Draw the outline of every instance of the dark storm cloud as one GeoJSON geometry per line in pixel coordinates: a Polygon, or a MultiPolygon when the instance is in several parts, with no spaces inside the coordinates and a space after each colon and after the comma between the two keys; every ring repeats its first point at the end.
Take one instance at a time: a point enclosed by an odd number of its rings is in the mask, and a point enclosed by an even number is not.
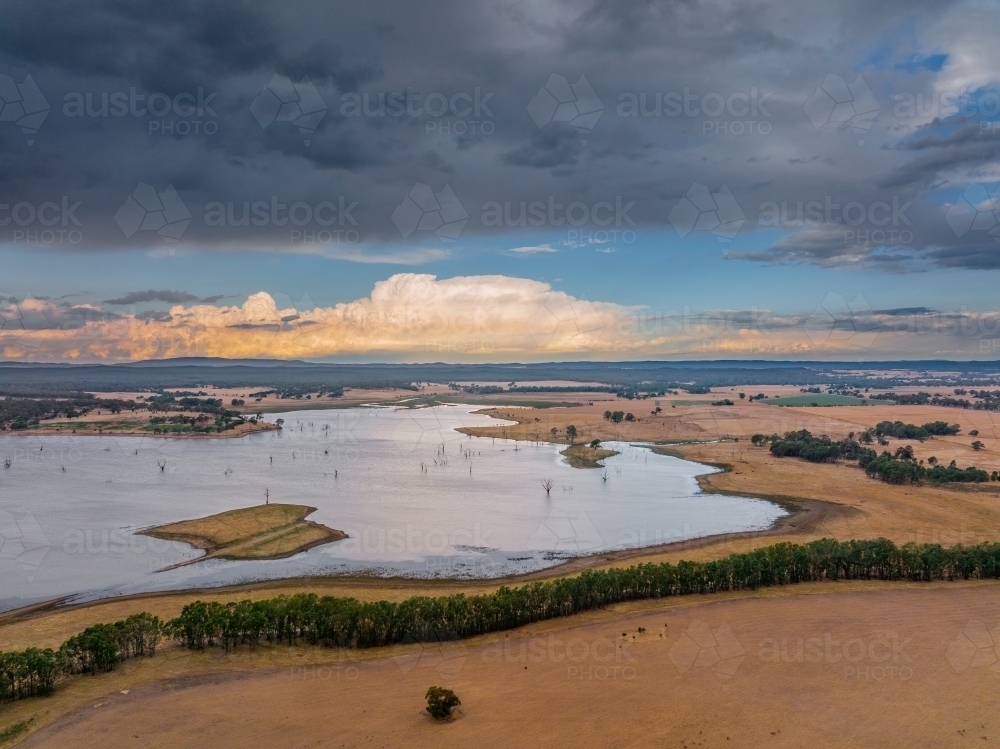
{"type": "Polygon", "coordinates": [[[162,290],[164,291],[146,290],[148,291],[132,292],[128,293],[119,298],[104,300],[103,304],[116,305],[129,305],[152,302],[163,302],[173,304],[180,304],[198,300],[198,297],[185,292],[162,290]]]}
{"type": "Polygon", "coordinates": [[[1000,269],[1000,246],[994,241],[980,245],[965,245],[953,247],[941,248],[932,251],[928,254],[935,264],[943,267],[964,268],[979,270],[995,270],[1000,269]]]}
{"type": "Polygon", "coordinates": [[[538,168],[550,168],[574,166],[577,162],[583,147],[580,142],[580,137],[571,126],[555,122],[553,127],[543,129],[531,134],[530,142],[503,155],[504,162],[511,165],[538,168]]]}
{"type": "MultiPolygon", "coordinates": [[[[996,268],[991,236],[956,236],[944,219],[946,207],[934,191],[1000,160],[1000,137],[985,132],[981,118],[901,115],[895,96],[933,91],[944,72],[906,62],[955,43],[935,36],[936,26],[956,2],[806,2],[793,5],[732,1],[689,3],[664,2],[414,3],[237,2],[200,2],[60,2],[7,4],[0,20],[0,71],[20,84],[30,73],[51,108],[35,135],[0,121],[0,203],[81,205],[56,227],[77,233],[62,249],[254,249],[313,252],[354,261],[385,257],[411,263],[444,258],[465,239],[485,234],[517,248],[516,227],[489,225],[483,206],[528,201],[633,203],[634,228],[672,231],[671,213],[695,183],[715,193],[725,184],[747,219],[734,240],[730,257],[751,262],[795,262],[822,265],[864,264],[898,271],[927,265],[996,268]],[[769,246],[759,240],[758,206],[828,199],[840,204],[919,201],[907,242],[861,235],[851,244],[839,229],[782,225],[769,246]],[[873,93],[879,112],[859,127],[837,125],[820,104],[805,111],[829,77],[853,85],[859,74],[873,93]],[[407,194],[425,184],[438,199],[450,188],[461,207],[447,229],[407,218],[407,194]]],[[[0,226],[0,242],[16,242],[18,226],[0,226]]]]}
{"type": "Polygon", "coordinates": [[[871,314],[891,317],[910,316],[933,314],[937,311],[926,307],[908,307],[904,308],[898,308],[879,310],[873,310],[871,314]]]}
{"type": "MultiPolygon", "coordinates": [[[[920,154],[895,170],[879,181],[880,186],[888,188],[909,187],[925,187],[939,183],[943,175],[965,167],[980,167],[996,162],[1000,154],[1000,137],[984,137],[982,123],[962,124],[947,134],[925,133],[894,146],[896,150],[912,151],[920,154]]],[[[945,127],[945,123],[938,123],[941,128],[945,127]]]]}

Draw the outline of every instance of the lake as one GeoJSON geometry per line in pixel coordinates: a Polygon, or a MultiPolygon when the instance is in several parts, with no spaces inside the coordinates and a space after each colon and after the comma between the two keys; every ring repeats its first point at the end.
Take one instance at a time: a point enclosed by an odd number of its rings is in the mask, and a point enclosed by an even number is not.
{"type": "Polygon", "coordinates": [[[7,436],[0,438],[0,456],[11,458],[11,467],[0,470],[0,611],[66,595],[79,600],[145,591],[219,585],[282,577],[352,573],[417,577],[495,577],[541,569],[579,555],[735,532],[766,529],[787,512],[775,504],[759,499],[701,493],[695,477],[718,469],[654,453],[642,445],[604,442],[621,453],[604,461],[606,469],[575,469],[559,453],[565,446],[468,437],[455,428],[503,423],[474,411],[476,406],[440,406],[421,410],[375,407],[291,412],[266,416],[268,420],[284,419],[284,429],[228,439],[201,439],[101,436],[7,436]],[[310,519],[348,533],[350,537],[279,561],[210,561],[163,572],[158,570],[203,555],[187,545],[137,535],[144,528],[263,503],[266,490],[271,500],[317,507],[310,519]],[[551,478],[554,484],[548,496],[541,481],[551,478]]]}

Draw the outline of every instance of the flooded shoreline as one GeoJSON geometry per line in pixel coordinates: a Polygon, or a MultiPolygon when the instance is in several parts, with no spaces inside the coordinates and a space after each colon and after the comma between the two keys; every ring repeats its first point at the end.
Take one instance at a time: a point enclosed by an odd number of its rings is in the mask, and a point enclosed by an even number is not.
{"type": "Polygon", "coordinates": [[[10,468],[0,472],[0,610],[67,595],[77,600],[138,592],[215,586],[288,577],[347,574],[428,578],[497,578],[540,570],[592,553],[658,545],[721,534],[765,530],[787,512],[765,500],[702,493],[696,478],[717,469],[654,453],[645,446],[608,442],[603,445],[619,453],[604,460],[604,469],[574,469],[560,453],[566,446],[467,436],[457,428],[497,423],[471,406],[439,406],[423,409],[356,408],[268,415],[268,419],[285,418],[284,428],[230,440],[197,440],[110,436],[101,441],[70,437],[0,438],[0,455],[17,448],[10,468]],[[255,561],[206,560],[164,573],[157,570],[195,560],[203,553],[185,544],[139,536],[142,528],[264,503],[268,500],[316,506],[315,521],[344,530],[349,537],[281,560],[255,561]]]}

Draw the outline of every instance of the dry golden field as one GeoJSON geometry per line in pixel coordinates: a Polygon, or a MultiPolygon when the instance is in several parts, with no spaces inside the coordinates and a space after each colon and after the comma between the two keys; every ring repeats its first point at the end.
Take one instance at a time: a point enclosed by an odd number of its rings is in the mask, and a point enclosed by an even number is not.
{"type": "Polygon", "coordinates": [[[263,648],[255,654],[167,650],[154,658],[128,663],[111,675],[77,680],[49,700],[13,704],[7,719],[35,719],[23,747],[244,747],[248,746],[425,747],[720,747],[994,747],[1000,738],[995,705],[1000,586],[994,583],[874,584],[828,583],[742,594],[632,604],[440,647],[405,646],[348,653],[312,648],[263,648]],[[424,692],[430,684],[452,687],[463,702],[456,719],[440,724],[422,713],[424,692]]]}

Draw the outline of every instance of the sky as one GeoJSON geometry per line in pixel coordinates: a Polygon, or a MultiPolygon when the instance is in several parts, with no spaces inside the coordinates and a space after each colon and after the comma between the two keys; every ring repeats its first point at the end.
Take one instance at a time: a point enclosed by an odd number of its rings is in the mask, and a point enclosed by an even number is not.
{"type": "Polygon", "coordinates": [[[183,356],[290,358],[324,361],[522,361],[664,359],[1000,359],[1000,63],[996,5],[984,2],[521,2],[439,3],[209,2],[16,2],[7,4],[0,29],[0,360],[104,362],[183,356]]]}

